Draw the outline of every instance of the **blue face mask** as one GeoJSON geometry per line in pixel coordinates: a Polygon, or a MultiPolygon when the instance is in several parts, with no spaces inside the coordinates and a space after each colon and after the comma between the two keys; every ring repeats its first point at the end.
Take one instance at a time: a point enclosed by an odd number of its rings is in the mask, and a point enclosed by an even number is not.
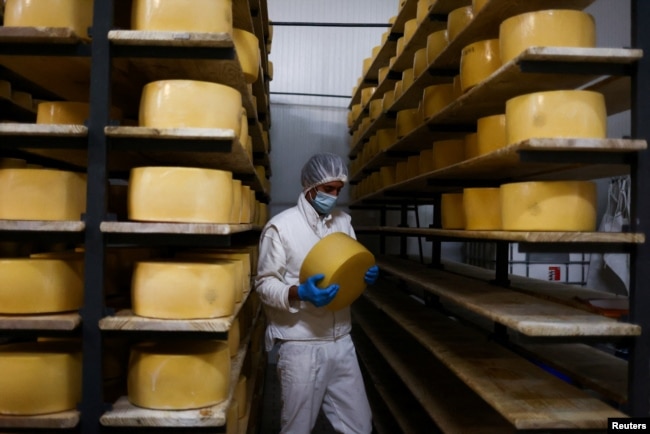
{"type": "Polygon", "coordinates": [[[317,191],[316,195],[311,201],[314,208],[319,214],[329,214],[334,208],[336,204],[337,200],[337,196],[330,195],[325,193],[321,191],[317,191]]]}

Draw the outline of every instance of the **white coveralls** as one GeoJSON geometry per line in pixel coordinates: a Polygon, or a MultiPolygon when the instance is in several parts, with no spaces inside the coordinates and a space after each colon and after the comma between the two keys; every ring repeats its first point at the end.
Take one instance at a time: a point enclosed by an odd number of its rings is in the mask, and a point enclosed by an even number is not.
{"type": "Polygon", "coordinates": [[[294,285],[299,286],[299,273],[302,262],[309,251],[322,237],[334,232],[343,232],[355,238],[350,216],[338,209],[322,219],[301,192],[297,205],[273,217],[266,225],[261,235],[256,288],[264,305],[268,320],[265,339],[266,350],[270,351],[276,341],[280,342],[278,368],[282,393],[281,434],[309,434],[314,426],[321,406],[325,414],[337,432],[367,434],[371,432],[371,413],[354,347],[350,335],[351,326],[350,311],[348,307],[334,312],[303,301],[289,301],[289,288],[294,285]]]}

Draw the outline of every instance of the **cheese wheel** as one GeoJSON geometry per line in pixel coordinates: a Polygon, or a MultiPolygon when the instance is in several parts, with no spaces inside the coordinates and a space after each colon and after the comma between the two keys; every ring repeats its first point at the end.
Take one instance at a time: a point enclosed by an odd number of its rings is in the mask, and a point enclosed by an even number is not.
{"type": "Polygon", "coordinates": [[[248,119],[246,110],[242,107],[240,118],[240,132],[238,137],[240,145],[245,149],[246,141],[248,140],[249,132],[248,123],[248,119]]]}
{"type": "Polygon", "coordinates": [[[448,38],[447,29],[434,32],[428,35],[427,40],[426,49],[427,47],[427,62],[430,66],[447,46],[448,44],[448,38]]]}
{"type": "Polygon", "coordinates": [[[418,176],[420,172],[419,155],[412,155],[407,158],[407,176],[409,179],[418,176]]]}
{"type": "Polygon", "coordinates": [[[26,160],[22,159],[14,158],[0,158],[0,169],[19,168],[24,168],[28,165],[27,164],[26,160]]]}
{"type": "Polygon", "coordinates": [[[234,394],[235,400],[239,403],[238,418],[244,417],[246,413],[247,393],[247,376],[240,374],[236,385],[234,394]]]}
{"type": "Polygon", "coordinates": [[[398,39],[396,43],[396,56],[394,57],[398,58],[400,57],[404,50],[406,41],[404,36],[403,36],[399,38],[398,39]]]}
{"type": "Polygon", "coordinates": [[[9,169],[0,169],[0,219],[17,220],[79,220],[86,209],[86,175],[66,171],[47,169],[11,168],[9,169]]]}
{"type": "Polygon", "coordinates": [[[441,195],[441,225],[443,229],[465,229],[465,219],[463,201],[463,193],[446,193],[441,195]]]}
{"type": "Polygon", "coordinates": [[[369,116],[372,122],[376,120],[380,117],[382,113],[383,101],[382,99],[375,99],[371,101],[370,100],[369,109],[369,116]]]}
{"type": "Polygon", "coordinates": [[[11,98],[14,104],[18,105],[26,110],[31,111],[33,110],[33,101],[31,93],[20,91],[12,90],[11,98]]]}
{"type": "Polygon", "coordinates": [[[227,264],[232,267],[234,279],[235,295],[235,302],[238,303],[242,301],[244,292],[250,288],[250,277],[246,268],[246,263],[244,260],[237,258],[229,258],[214,252],[198,252],[191,251],[187,252],[180,252],[175,256],[180,260],[186,262],[203,262],[219,264],[227,264]]]}
{"type": "Polygon", "coordinates": [[[404,25],[404,44],[406,45],[409,43],[413,36],[418,26],[417,18],[413,18],[406,21],[404,25]]]}
{"type": "Polygon", "coordinates": [[[395,62],[396,62],[397,56],[392,56],[391,58],[390,56],[389,63],[389,68],[392,68],[395,62]]]}
{"type": "Polygon", "coordinates": [[[387,66],[383,66],[378,69],[378,83],[382,83],[387,78],[389,71],[390,73],[390,68],[387,66]]]}
{"type": "Polygon", "coordinates": [[[217,33],[232,33],[233,29],[232,6],[232,0],[133,0],[132,7],[132,29],[138,30],[217,33]]]}
{"type": "Polygon", "coordinates": [[[453,85],[453,90],[454,100],[460,98],[462,95],[462,90],[460,82],[460,74],[455,76],[454,75],[452,83],[453,85]]]}
{"type": "Polygon", "coordinates": [[[242,224],[250,224],[252,216],[251,211],[251,204],[252,206],[251,197],[251,190],[250,186],[242,185],[241,188],[241,195],[242,199],[240,219],[242,224]]]}
{"type": "Polygon", "coordinates": [[[131,170],[128,195],[128,211],[129,219],[143,221],[178,222],[213,223],[229,223],[233,196],[232,190],[233,186],[231,172],[219,170],[178,167],[140,167],[131,170]]]}
{"type": "Polygon", "coordinates": [[[427,51],[426,47],[418,49],[414,54],[413,69],[414,80],[416,80],[426,71],[428,66],[427,59],[427,51]]]}
{"type": "Polygon", "coordinates": [[[463,202],[465,221],[465,230],[501,230],[501,213],[500,188],[465,188],[463,191],[463,202]]]}
{"type": "Polygon", "coordinates": [[[230,386],[231,364],[227,344],[217,341],[177,342],[140,343],[133,346],[131,351],[127,381],[128,399],[134,405],[145,408],[163,410],[183,410],[199,408],[215,405],[227,399],[230,386]]]}
{"type": "Polygon", "coordinates": [[[596,227],[597,195],[595,183],[586,181],[539,181],[505,184],[501,186],[501,204],[502,226],[503,230],[522,231],[594,231],[596,227]]]}
{"type": "MultiPolygon", "coordinates": [[[[38,104],[36,122],[38,124],[74,124],[83,125],[89,117],[90,109],[90,104],[82,102],[57,101],[55,102],[43,102],[38,104]]],[[[111,118],[118,120],[122,118],[121,110],[112,107],[111,112],[111,118]]]]}
{"type": "Polygon", "coordinates": [[[241,328],[240,321],[239,317],[235,317],[228,331],[228,336],[226,341],[229,349],[230,358],[234,357],[238,354],[241,336],[241,328]]]}
{"type": "Polygon", "coordinates": [[[463,139],[451,139],[447,140],[435,141],[433,145],[433,165],[435,171],[461,162],[465,159],[465,144],[463,139]]]}
{"type": "Polygon", "coordinates": [[[58,259],[54,258],[10,258],[0,260],[0,314],[38,314],[71,311],[81,308],[84,299],[83,280],[83,260],[79,258],[58,259]]]}
{"type": "Polygon", "coordinates": [[[434,170],[433,157],[433,149],[425,149],[420,151],[419,166],[419,172],[421,174],[430,172],[434,170]]]}
{"type": "Polygon", "coordinates": [[[501,61],[504,65],[529,47],[538,46],[583,47],[596,47],[596,31],[594,18],[589,14],[581,11],[571,10],[544,10],[525,13],[505,19],[500,25],[499,34],[501,61]]]}
{"type": "MultiPolygon", "coordinates": [[[[268,80],[271,81],[273,80],[274,74],[274,67],[273,62],[269,60],[268,62],[267,60],[267,72],[268,80]]],[[[267,54],[270,54],[270,51],[267,51],[267,54]]]]}
{"type": "Polygon", "coordinates": [[[0,98],[4,99],[11,100],[12,91],[12,87],[10,82],[5,80],[0,80],[0,98]]]}
{"type": "Polygon", "coordinates": [[[40,0],[36,1],[28,0],[6,0],[4,15],[4,27],[42,27],[69,28],[82,38],[89,38],[88,29],[92,26],[93,8],[94,0],[40,0]]]}
{"type": "Polygon", "coordinates": [[[398,139],[402,138],[406,136],[415,129],[422,123],[422,119],[421,112],[419,108],[413,108],[398,111],[396,118],[396,131],[398,139]]]}
{"type": "Polygon", "coordinates": [[[478,146],[478,133],[471,133],[464,136],[464,159],[470,159],[475,157],[479,155],[478,146]]]}
{"type": "Polygon", "coordinates": [[[447,25],[448,41],[453,41],[467,26],[473,19],[473,15],[472,6],[465,6],[453,10],[448,14],[447,25]]]}
{"type": "Polygon", "coordinates": [[[477,119],[477,155],[483,155],[506,146],[506,118],[505,114],[491,115],[477,119]]]}
{"type": "Polygon", "coordinates": [[[411,86],[413,84],[414,78],[414,72],[413,68],[408,68],[402,72],[402,93],[406,92],[411,86]]]}
{"type": "Polygon", "coordinates": [[[604,96],[598,92],[579,90],[569,90],[567,91],[549,91],[527,94],[509,99],[506,103],[506,136],[507,144],[517,143],[532,138],[607,138],[607,116],[604,96]]]}
{"type": "Polygon", "coordinates": [[[139,124],[144,127],[159,128],[218,128],[234,130],[236,136],[240,136],[242,100],[241,94],[236,89],[220,84],[200,81],[186,80],[163,80],[150,83],[144,86],[139,109],[139,124]]]}
{"type": "Polygon", "coordinates": [[[241,185],[241,180],[237,180],[233,179],[233,184],[232,188],[233,196],[233,200],[231,208],[231,212],[229,222],[232,224],[237,224],[241,223],[242,195],[241,197],[242,192],[241,185]]]}
{"type": "Polygon", "coordinates": [[[501,65],[501,61],[499,53],[499,39],[489,39],[472,43],[465,47],[461,53],[460,68],[460,77],[461,93],[466,92],[492,75],[501,65]]]}
{"type": "Polygon", "coordinates": [[[362,111],[362,107],[360,103],[356,103],[358,104],[353,104],[351,107],[352,118],[353,122],[357,120],[359,117],[362,111]]]}
{"type": "Polygon", "coordinates": [[[378,55],[381,50],[382,46],[380,45],[375,45],[371,50],[371,58],[374,60],[378,55]]]}
{"type": "Polygon", "coordinates": [[[232,399],[227,411],[226,422],[226,434],[239,434],[239,409],[240,405],[236,399],[232,399]]]}
{"type": "Polygon", "coordinates": [[[395,166],[396,170],[395,171],[395,175],[396,183],[399,183],[404,181],[408,179],[408,168],[407,161],[399,161],[395,166]]]}
{"type": "Polygon", "coordinates": [[[222,263],[144,262],[140,262],[135,265],[132,289],[132,308],[135,315],[146,317],[164,319],[191,319],[224,317],[234,314],[236,291],[234,269],[234,265],[222,263]]]}
{"type": "Polygon", "coordinates": [[[253,83],[257,81],[259,74],[261,58],[259,47],[259,40],[253,33],[240,29],[234,28],[232,35],[238,59],[244,75],[245,81],[248,83],[253,83]]]}
{"type": "Polygon", "coordinates": [[[418,25],[427,19],[429,14],[429,10],[431,5],[429,0],[418,0],[416,10],[416,18],[418,25]]]}
{"type": "Polygon", "coordinates": [[[195,253],[206,255],[210,258],[223,259],[242,261],[243,271],[242,284],[245,291],[250,290],[250,277],[257,271],[253,269],[251,255],[249,251],[224,250],[220,249],[218,250],[199,251],[195,253]]]}
{"type": "Polygon", "coordinates": [[[454,93],[453,84],[439,84],[428,86],[423,90],[422,105],[423,116],[425,120],[429,120],[438,113],[454,101],[454,93]]]}
{"type": "Polygon", "coordinates": [[[472,6],[473,14],[476,15],[485,5],[490,0],[472,0],[472,6]]]}
{"type": "Polygon", "coordinates": [[[78,345],[70,342],[37,342],[17,343],[0,346],[0,391],[0,415],[24,416],[55,413],[75,409],[81,399],[82,367],[82,356],[78,345]]]}
{"type": "Polygon", "coordinates": [[[393,104],[395,100],[395,91],[396,90],[392,89],[385,92],[382,98],[382,111],[386,112],[389,111],[393,104]]]}
{"type": "Polygon", "coordinates": [[[383,129],[379,129],[376,133],[378,148],[382,151],[389,149],[392,145],[396,143],[397,139],[397,132],[395,128],[385,128],[383,129]]]}
{"type": "Polygon", "coordinates": [[[374,59],[372,58],[374,57],[366,57],[368,58],[364,58],[362,62],[362,76],[365,76],[370,68],[371,65],[374,59]]]}
{"type": "Polygon", "coordinates": [[[367,106],[371,99],[376,89],[376,87],[366,87],[361,90],[361,107],[364,108],[367,106]]]}
{"type": "Polygon", "coordinates": [[[392,185],[396,182],[396,170],[395,166],[382,166],[379,171],[380,175],[382,189],[388,187],[392,185]]]}
{"type": "Polygon", "coordinates": [[[310,250],[303,261],[300,271],[300,281],[304,282],[307,278],[316,274],[322,274],[326,277],[317,284],[321,288],[325,288],[332,284],[339,284],[339,289],[335,297],[325,308],[332,311],[336,311],[348,306],[361,295],[366,286],[364,276],[367,270],[375,264],[375,258],[363,245],[345,233],[335,232],[326,236],[316,243],[310,250]]]}

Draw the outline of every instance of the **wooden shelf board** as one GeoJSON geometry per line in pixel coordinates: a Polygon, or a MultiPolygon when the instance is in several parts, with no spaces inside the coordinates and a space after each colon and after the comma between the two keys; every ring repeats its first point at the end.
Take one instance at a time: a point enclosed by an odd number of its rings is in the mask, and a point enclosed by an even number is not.
{"type": "Polygon", "coordinates": [[[195,47],[230,48],[234,48],[234,43],[229,33],[204,33],[190,32],[168,31],[115,30],[111,30],[109,33],[109,38],[115,45],[152,46],[195,47]]]}
{"type": "Polygon", "coordinates": [[[14,416],[0,415],[0,428],[7,429],[70,429],[76,427],[80,420],[80,412],[76,410],[66,411],[44,415],[26,416],[14,416]]]}
{"type": "Polygon", "coordinates": [[[234,141],[236,137],[235,131],[230,129],[202,128],[166,128],[134,127],[105,127],[105,132],[108,137],[115,139],[129,139],[134,138],[157,139],[172,139],[179,138],[195,140],[224,141],[234,141]]]}
{"type": "Polygon", "coordinates": [[[88,133],[87,127],[83,125],[46,124],[24,123],[0,123],[0,136],[33,137],[73,137],[78,138],[83,137],[87,137],[88,133]]]}
{"type": "Polygon", "coordinates": [[[250,224],[221,224],[199,223],[177,223],[155,222],[117,222],[105,221],[100,224],[100,230],[104,233],[120,233],[161,234],[187,234],[210,235],[226,235],[243,232],[250,230],[254,227],[250,224]]]}
{"type": "Polygon", "coordinates": [[[641,332],[640,327],[634,324],[622,323],[609,318],[539,298],[458,275],[421,266],[413,262],[391,257],[382,257],[377,260],[380,269],[422,289],[460,306],[474,313],[506,326],[527,336],[539,337],[638,336],[641,332]]]}
{"type": "Polygon", "coordinates": [[[253,33],[254,29],[252,21],[251,12],[252,9],[250,0],[233,0],[233,27],[242,29],[249,32],[253,33]]]}
{"type": "Polygon", "coordinates": [[[394,290],[388,290],[379,284],[364,292],[364,297],[389,316],[426,348],[471,389],[496,410],[517,429],[606,429],[608,418],[627,416],[586,393],[566,383],[498,345],[484,336],[458,324],[394,290]]]}
{"type": "Polygon", "coordinates": [[[77,233],[85,231],[85,222],[81,221],[56,221],[8,220],[0,220],[0,231],[42,232],[70,232],[77,233]]]}
{"type": "Polygon", "coordinates": [[[77,313],[65,313],[53,314],[27,315],[8,315],[0,314],[0,329],[5,330],[46,330],[69,331],[76,329],[81,323],[81,316],[77,313]]]}
{"type": "Polygon", "coordinates": [[[75,33],[71,28],[59,27],[10,27],[0,26],[0,43],[16,43],[39,44],[76,44],[84,41],[84,39],[75,33]]]}
{"type": "Polygon", "coordinates": [[[248,290],[244,295],[242,301],[236,304],[233,314],[226,317],[206,319],[179,320],[148,318],[135,315],[132,310],[128,309],[117,312],[116,315],[105,317],[99,321],[99,327],[103,330],[155,331],[170,332],[182,331],[213,332],[228,332],[234,319],[239,313],[251,290],[248,290]]]}

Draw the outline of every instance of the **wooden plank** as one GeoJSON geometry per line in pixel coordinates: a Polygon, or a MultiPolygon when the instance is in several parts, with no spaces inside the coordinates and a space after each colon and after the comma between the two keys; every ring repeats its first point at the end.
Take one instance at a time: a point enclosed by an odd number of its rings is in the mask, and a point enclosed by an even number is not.
{"type": "Polygon", "coordinates": [[[638,336],[642,332],[638,325],[619,322],[609,318],[539,298],[461,276],[416,265],[412,261],[402,262],[395,258],[376,260],[381,270],[396,276],[409,284],[414,285],[477,314],[528,336],[536,337],[599,336],[638,336]]]}
{"type": "Polygon", "coordinates": [[[88,133],[88,128],[83,125],[44,124],[26,123],[0,123],[0,137],[5,136],[28,137],[69,137],[74,138],[87,137],[88,133]]]}
{"type": "Polygon", "coordinates": [[[104,233],[116,233],[179,234],[223,235],[245,232],[252,229],[252,224],[221,224],[199,223],[170,223],[148,222],[115,222],[105,221],[100,224],[100,230],[104,233]]]}
{"type": "Polygon", "coordinates": [[[254,32],[253,22],[251,16],[251,8],[248,0],[233,0],[233,26],[252,33],[254,32]]]}
{"type": "Polygon", "coordinates": [[[76,44],[82,42],[83,38],[76,34],[71,28],[57,27],[4,27],[0,26],[0,43],[50,44],[76,44]]]}
{"type": "Polygon", "coordinates": [[[12,416],[0,415],[0,428],[7,429],[69,429],[77,426],[80,419],[80,412],[76,410],[71,410],[52,414],[29,416],[12,416]]]}
{"type": "Polygon", "coordinates": [[[376,285],[364,292],[364,296],[394,320],[406,331],[425,347],[464,383],[518,429],[607,429],[607,418],[627,416],[548,373],[468,328],[460,325],[413,300],[397,293],[376,285]]]}
{"type": "Polygon", "coordinates": [[[176,139],[181,138],[195,140],[222,141],[227,141],[232,142],[237,138],[234,130],[227,129],[207,128],[162,128],[140,127],[125,127],[105,127],[105,132],[108,137],[115,139],[126,139],[130,138],[147,139],[176,139]]]}
{"type": "Polygon", "coordinates": [[[81,323],[81,316],[77,313],[61,313],[59,314],[29,315],[0,315],[0,329],[5,330],[50,330],[71,331],[76,329],[81,323]]]}
{"type": "Polygon", "coordinates": [[[404,393],[397,390],[384,392],[405,415],[402,419],[398,419],[405,429],[403,432],[428,433],[432,432],[436,426],[444,432],[455,433],[505,433],[514,432],[514,427],[482,400],[428,351],[408,334],[362,297],[353,307],[354,320],[361,326],[366,337],[361,341],[361,333],[354,333],[356,347],[368,367],[379,366],[385,374],[378,372],[377,386],[383,388],[392,385],[384,383],[386,378],[397,375],[403,382],[400,388],[408,388],[404,393]],[[429,422],[415,417],[419,406],[424,409],[430,418],[429,422]],[[410,395],[417,399],[416,405],[409,402],[410,395]]]}
{"type": "Polygon", "coordinates": [[[175,31],[152,31],[130,30],[111,30],[109,33],[109,38],[115,45],[138,46],[160,46],[183,47],[201,47],[224,48],[233,48],[234,44],[232,37],[229,33],[183,32],[175,31]]]}
{"type": "Polygon", "coordinates": [[[85,221],[49,221],[15,220],[0,220],[0,231],[44,232],[73,232],[77,233],[85,231],[85,221]]]}

